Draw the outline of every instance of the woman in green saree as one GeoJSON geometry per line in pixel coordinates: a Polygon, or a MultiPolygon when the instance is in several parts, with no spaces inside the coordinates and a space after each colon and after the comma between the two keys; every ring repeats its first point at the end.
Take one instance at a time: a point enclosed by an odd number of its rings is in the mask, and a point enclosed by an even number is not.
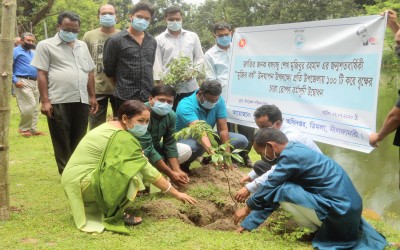
{"type": "Polygon", "coordinates": [[[147,160],[144,156],[140,145],[135,136],[141,136],[146,132],[148,123],[150,119],[150,111],[144,104],[138,101],[131,100],[126,102],[119,108],[117,121],[110,121],[90,131],[81,141],[72,155],[62,175],[61,182],[71,207],[75,223],[78,229],[87,232],[102,232],[104,229],[122,233],[130,233],[125,224],[131,225],[139,223],[138,218],[124,214],[125,209],[132,203],[143,180],[153,184],[164,192],[183,202],[196,203],[195,199],[184,193],[177,191],[147,160]]]}

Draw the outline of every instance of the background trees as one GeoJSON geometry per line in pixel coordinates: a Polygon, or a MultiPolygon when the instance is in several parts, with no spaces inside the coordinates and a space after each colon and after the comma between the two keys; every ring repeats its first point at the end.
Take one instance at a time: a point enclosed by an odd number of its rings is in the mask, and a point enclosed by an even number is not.
{"type": "MultiPolygon", "coordinates": [[[[166,27],[164,20],[164,9],[168,6],[175,5],[180,6],[184,13],[184,28],[196,32],[199,36],[205,51],[215,43],[211,30],[213,24],[218,21],[225,20],[234,27],[256,26],[263,25],[321,20],[366,15],[378,14],[386,9],[392,9],[400,13],[400,2],[396,0],[206,0],[202,5],[193,5],[180,0],[146,0],[154,6],[156,12],[149,30],[151,34],[156,35],[164,31],[166,27]]],[[[118,19],[117,27],[124,30],[129,24],[129,14],[132,7],[132,0],[18,0],[17,21],[18,33],[32,30],[38,40],[45,39],[44,20],[47,25],[48,36],[53,36],[56,32],[56,19],[58,14],[65,9],[77,12],[81,17],[82,21],[80,37],[87,31],[98,27],[97,11],[99,7],[107,2],[116,6],[118,19]]],[[[387,30],[386,45],[384,55],[384,64],[396,64],[400,62],[393,54],[393,35],[387,30]]]]}

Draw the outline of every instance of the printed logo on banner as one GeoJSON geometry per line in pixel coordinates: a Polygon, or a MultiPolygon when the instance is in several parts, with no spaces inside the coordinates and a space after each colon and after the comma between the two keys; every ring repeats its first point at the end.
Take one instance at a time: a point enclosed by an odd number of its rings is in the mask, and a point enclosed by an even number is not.
{"type": "Polygon", "coordinates": [[[245,39],[241,38],[243,39],[240,39],[239,43],[239,47],[243,48],[244,47],[245,47],[247,43],[245,39]]]}
{"type": "Polygon", "coordinates": [[[304,31],[304,29],[299,29],[294,31],[295,33],[295,40],[294,38],[295,47],[298,49],[304,48],[303,47],[305,43],[305,36],[303,35],[304,31]]]}
{"type": "Polygon", "coordinates": [[[363,45],[363,46],[374,45],[376,44],[376,38],[369,35],[367,28],[364,26],[362,26],[358,28],[356,33],[359,37],[363,45]]]}

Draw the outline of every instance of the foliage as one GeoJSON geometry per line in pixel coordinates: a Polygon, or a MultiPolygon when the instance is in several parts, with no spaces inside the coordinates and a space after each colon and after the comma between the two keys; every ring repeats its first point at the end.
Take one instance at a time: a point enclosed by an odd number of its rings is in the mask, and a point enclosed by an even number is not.
{"type": "Polygon", "coordinates": [[[234,149],[231,153],[227,151],[227,147],[233,148],[233,147],[229,142],[229,141],[223,144],[222,144],[215,148],[211,148],[213,153],[211,155],[207,154],[206,156],[211,157],[211,162],[216,166],[225,166],[223,165],[231,166],[232,164],[232,159],[234,159],[238,162],[243,163],[243,161],[242,157],[237,153],[239,153],[244,150],[240,149],[234,149]]]}
{"type": "Polygon", "coordinates": [[[193,78],[197,78],[201,73],[193,64],[192,60],[188,57],[181,54],[179,56],[173,59],[172,60],[168,65],[167,63],[168,72],[164,74],[161,76],[161,80],[165,84],[169,85],[175,88],[177,88],[180,83],[188,81],[188,80],[193,78]]]}
{"type": "Polygon", "coordinates": [[[243,163],[242,157],[237,154],[244,150],[236,149],[231,152],[227,151],[227,148],[233,148],[229,141],[228,141],[223,144],[219,145],[215,139],[219,137],[205,121],[199,121],[193,124],[192,124],[178,132],[174,135],[176,139],[182,138],[183,139],[193,138],[197,140],[201,145],[201,139],[205,136],[207,136],[211,142],[211,146],[210,150],[213,154],[206,154],[207,157],[211,157],[211,163],[216,166],[232,166],[232,158],[239,162],[243,163]]]}
{"type": "MultiPolygon", "coordinates": [[[[394,35],[391,30],[387,29],[385,36],[385,43],[382,58],[382,64],[387,67],[393,67],[397,68],[400,66],[400,62],[399,58],[395,55],[394,50],[395,43],[394,39],[394,35]]],[[[377,0],[375,5],[365,6],[366,13],[370,15],[375,15],[389,9],[393,10],[397,12],[399,18],[400,12],[400,2],[397,0],[377,0]]]]}
{"type": "Polygon", "coordinates": [[[190,125],[175,133],[174,136],[176,140],[180,138],[184,139],[193,138],[200,142],[203,136],[207,136],[210,140],[212,147],[218,147],[218,142],[214,139],[219,137],[210,126],[204,121],[199,121],[190,125]]]}

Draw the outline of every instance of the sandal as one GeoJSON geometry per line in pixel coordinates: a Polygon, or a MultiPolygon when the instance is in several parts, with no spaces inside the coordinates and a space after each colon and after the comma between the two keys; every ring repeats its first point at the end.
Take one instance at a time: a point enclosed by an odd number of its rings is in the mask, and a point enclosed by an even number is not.
{"type": "Polygon", "coordinates": [[[138,225],[142,223],[142,218],[140,217],[136,217],[132,215],[125,213],[124,212],[124,217],[123,217],[125,224],[125,225],[130,226],[134,226],[138,225]]]}

